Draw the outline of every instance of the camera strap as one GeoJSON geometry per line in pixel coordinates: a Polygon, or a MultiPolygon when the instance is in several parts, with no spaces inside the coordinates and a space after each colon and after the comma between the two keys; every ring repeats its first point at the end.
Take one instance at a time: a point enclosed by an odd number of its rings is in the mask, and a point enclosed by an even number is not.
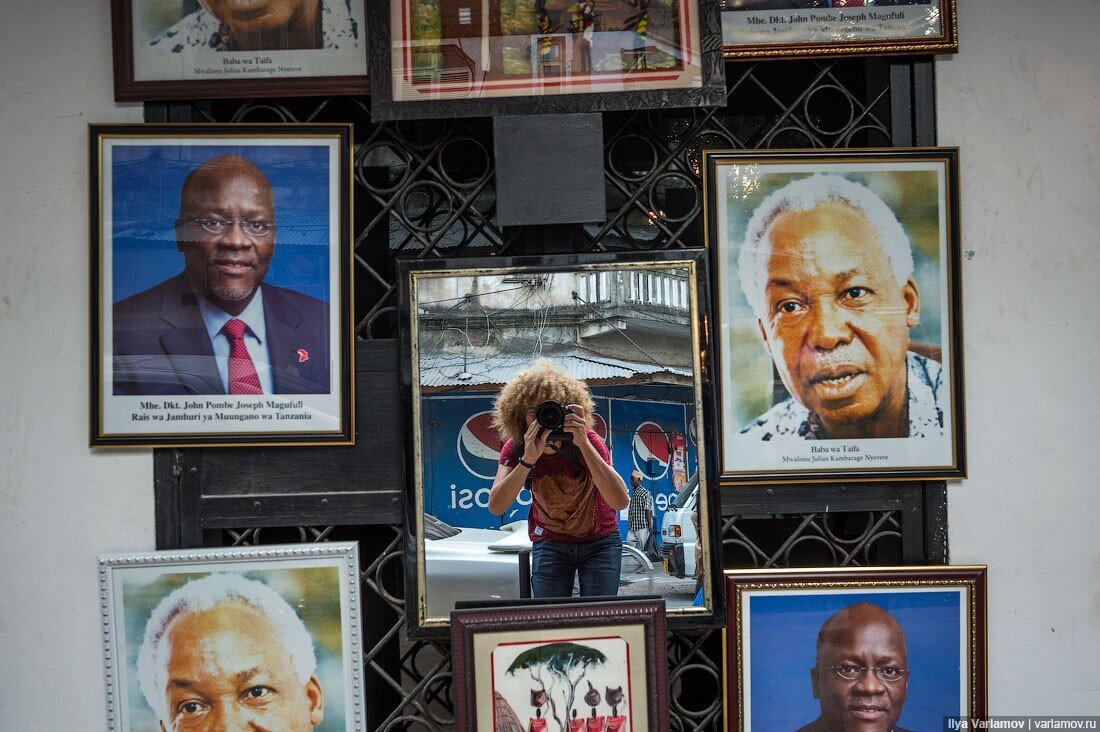
{"type": "Polygon", "coordinates": [[[580,456],[578,448],[571,442],[563,443],[561,447],[551,444],[551,448],[561,455],[575,468],[583,467],[583,463],[580,456]]]}

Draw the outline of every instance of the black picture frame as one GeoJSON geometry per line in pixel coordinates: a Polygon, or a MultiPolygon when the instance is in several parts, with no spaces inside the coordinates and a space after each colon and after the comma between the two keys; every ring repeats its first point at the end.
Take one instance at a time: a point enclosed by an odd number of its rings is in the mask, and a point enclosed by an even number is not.
{"type": "MultiPolygon", "coordinates": [[[[713,350],[719,421],[721,478],[722,485],[897,480],[959,479],[966,476],[958,169],[957,147],[826,150],[704,150],[705,228],[712,269],[714,315],[713,350]],[[865,265],[881,252],[888,273],[909,279],[877,290],[860,281],[859,307],[825,308],[841,295],[798,290],[824,280],[781,277],[797,306],[790,316],[759,315],[773,305],[762,284],[777,258],[741,276],[743,252],[750,266],[771,235],[771,224],[786,214],[786,203],[769,219],[757,210],[781,198],[795,199],[795,211],[811,211],[842,194],[824,190],[839,186],[874,210],[875,222],[863,215],[881,245],[868,255],[851,255],[852,268],[843,267],[849,278],[869,276],[865,265]],[[823,312],[845,314],[835,320],[844,331],[833,343],[819,344],[809,339],[823,312]],[[887,398],[903,411],[891,432],[872,434],[873,415],[887,413],[887,398]],[[908,298],[869,328],[869,316],[897,295],[908,298]],[[905,391],[886,375],[890,367],[906,376],[905,391]],[[834,424],[856,434],[832,436],[828,427],[830,413],[834,424]],[[747,243],[748,229],[756,224],[760,238],[747,243]],[[847,379],[845,383],[819,384],[827,377],[847,379]],[[897,264],[888,252],[890,243],[897,243],[897,264]],[[746,282],[757,295],[751,305],[746,282]],[[802,396],[792,396],[792,383],[802,396]]],[[[851,237],[820,249],[833,254],[854,251],[851,237]]]]}
{"type": "MultiPolygon", "coordinates": [[[[90,444],[94,447],[350,444],[354,442],[354,387],[351,237],[351,126],[346,124],[259,125],[247,124],[98,124],[89,126],[90,276],[90,444]],[[182,241],[181,195],[192,171],[216,158],[209,166],[260,171],[272,200],[274,220],[267,244],[266,263],[258,248],[231,245],[265,274],[259,292],[265,332],[252,359],[261,394],[226,394],[228,351],[217,358],[211,328],[220,316],[208,317],[191,284],[196,276],[183,252],[197,251],[208,273],[212,264],[197,242],[211,240],[221,253],[231,246],[196,228],[194,243],[182,241]]],[[[217,167],[207,176],[216,181],[217,167]]]]}
{"type": "MultiPolygon", "coordinates": [[[[683,271],[691,282],[682,293],[691,321],[681,326],[691,362],[692,402],[684,407],[689,425],[681,430],[683,462],[696,470],[695,480],[687,480],[683,526],[677,523],[678,536],[664,540],[662,558],[647,569],[637,558],[638,552],[624,549],[624,571],[640,581],[634,594],[663,581],[677,586],[664,594],[673,598],[667,618],[672,628],[718,627],[724,620],[724,596],[714,585],[721,573],[720,512],[710,426],[715,420],[708,351],[704,348],[709,295],[705,250],[645,251],[630,255],[605,253],[510,257],[397,260],[401,384],[406,417],[406,578],[406,624],[410,637],[437,637],[445,632],[454,601],[530,597],[529,566],[524,548],[510,547],[519,554],[512,566],[487,573],[515,573],[520,579],[494,594],[475,589],[477,580],[461,584],[464,593],[452,599],[454,580],[470,567],[446,564],[449,548],[435,545],[453,531],[464,542],[461,530],[475,529],[488,536],[491,520],[501,527],[497,540],[513,532],[520,544],[527,539],[526,530],[511,513],[495,520],[483,515],[482,500],[492,482],[500,441],[486,434],[488,404],[504,382],[493,382],[505,374],[489,362],[488,375],[477,375],[459,388],[435,383],[438,364],[420,369],[417,320],[422,309],[412,299],[428,285],[461,286],[463,278],[478,279],[480,288],[508,278],[509,288],[538,287],[555,274],[615,277],[616,273],[683,271]],[[693,532],[701,543],[698,568],[702,575],[703,605],[694,606],[689,598],[697,594],[692,577],[696,562],[689,539],[693,532]],[[690,506],[698,506],[699,532],[691,524],[690,506]],[[422,423],[431,426],[434,436],[426,438],[422,423]],[[424,378],[436,385],[420,388],[424,378]],[[443,473],[459,477],[442,480],[443,473]]],[[[622,429],[616,417],[607,418],[620,400],[609,393],[598,396],[597,414],[605,434],[621,434],[611,446],[612,463],[624,478],[631,472],[622,465],[638,464],[633,442],[635,431],[652,422],[671,454],[652,463],[657,478],[645,477],[647,488],[672,511],[671,500],[676,497],[674,455],[677,435],[642,397],[632,403],[641,414],[621,412],[622,429]]],[[[662,376],[636,373],[637,390],[660,387],[662,376]]],[[[520,370],[536,361],[520,359],[504,359],[520,370]]],[[[519,312],[512,322],[521,337],[525,315],[519,312]]],[[[615,379],[588,381],[613,389],[615,379]]],[[[495,537],[473,538],[478,532],[466,531],[474,543],[495,537]]],[[[577,310],[562,317],[579,318],[577,310]]],[[[653,524],[660,529],[660,513],[653,524]]]]}
{"type": "MultiPolygon", "coordinates": [[[[367,0],[368,53],[371,81],[371,115],[373,121],[390,121],[408,119],[470,117],[548,113],[592,112],[677,107],[712,107],[725,105],[725,72],[721,46],[721,31],[719,19],[720,0],[698,0],[699,38],[691,53],[698,58],[701,86],[686,88],[660,88],[661,78],[652,82],[652,88],[620,91],[482,97],[478,98],[437,98],[421,101],[400,101],[394,93],[394,81],[402,78],[403,69],[395,69],[392,60],[393,49],[399,48],[391,39],[391,14],[411,0],[367,0]]],[[[682,1],[694,11],[692,0],[682,1]]]]}
{"type": "MultiPolygon", "coordinates": [[[[505,662],[520,649],[549,647],[556,641],[569,646],[564,652],[579,652],[577,658],[585,658],[585,652],[606,660],[593,663],[592,668],[618,663],[626,678],[616,676],[625,692],[622,712],[634,732],[655,732],[668,729],[668,687],[666,679],[665,606],[660,600],[624,600],[616,602],[600,602],[527,607],[457,610],[453,612],[451,630],[452,662],[455,672],[456,728],[458,732],[501,728],[493,723],[503,706],[514,712],[513,705],[535,701],[532,680],[525,678],[522,702],[518,693],[510,700],[496,689],[510,674],[494,674],[497,666],[504,670],[505,662]],[[606,643],[608,652],[620,645],[627,648],[626,662],[610,653],[596,655],[582,644],[606,643]],[[509,655],[499,660],[494,655],[514,646],[509,655]]],[[[556,708],[569,698],[563,693],[559,699],[552,689],[542,688],[555,703],[539,705],[569,719],[569,710],[556,708]]],[[[578,720],[598,713],[578,691],[573,698],[575,708],[591,708],[590,714],[578,714],[578,720]]],[[[620,710],[607,701],[610,694],[600,693],[596,707],[603,713],[610,708],[613,716],[620,710]]],[[[606,683],[597,685],[599,692],[611,692],[606,683]]]]}
{"type": "MultiPolygon", "coordinates": [[[[208,14],[201,26],[202,34],[174,26],[160,32],[146,31],[144,17],[135,17],[135,8],[148,13],[149,8],[140,6],[146,0],[111,0],[115,101],[134,101],[260,97],[313,96],[323,94],[368,94],[370,90],[366,68],[366,37],[362,0],[321,0],[326,6],[322,22],[332,24],[333,39],[325,37],[322,48],[257,52],[209,49],[210,39],[219,23],[193,0],[190,16],[176,19],[181,25],[198,14],[208,14]],[[191,41],[202,45],[193,49],[186,48],[191,41]],[[338,66],[325,70],[325,64],[333,64],[333,58],[338,66]]],[[[180,9],[187,7],[188,2],[180,2],[180,9]]]]}

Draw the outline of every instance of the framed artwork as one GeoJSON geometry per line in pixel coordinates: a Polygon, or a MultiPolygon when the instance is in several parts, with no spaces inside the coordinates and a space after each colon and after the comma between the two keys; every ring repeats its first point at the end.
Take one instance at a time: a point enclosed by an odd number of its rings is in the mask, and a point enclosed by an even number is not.
{"type": "Polygon", "coordinates": [[[722,594],[712,586],[720,571],[715,474],[708,430],[714,410],[704,374],[708,368],[703,329],[707,290],[703,249],[671,252],[478,258],[455,260],[398,260],[402,376],[408,411],[407,583],[411,582],[407,623],[411,634],[445,628],[458,601],[660,594],[666,600],[671,623],[695,625],[722,623],[722,594]],[[578,561],[556,562],[556,552],[581,552],[578,561]]]}
{"type": "Polygon", "coordinates": [[[705,151],[706,229],[715,280],[715,371],[720,392],[721,478],[724,483],[807,482],[965,477],[964,425],[961,332],[957,152],[953,147],[830,151],[705,151]]]}
{"type": "Polygon", "coordinates": [[[737,732],[843,729],[907,730],[948,729],[948,721],[984,717],[987,713],[986,682],[986,566],[929,566],[921,567],[837,568],[794,570],[732,570],[725,572],[731,619],[726,634],[726,730],[737,732]]]}
{"type": "Polygon", "coordinates": [[[484,4],[459,0],[367,0],[373,121],[513,114],[583,112],[663,107],[720,106],[725,103],[724,70],[719,42],[719,0],[644,0],[616,3],[600,0],[561,3],[550,0],[488,0],[484,4]]]}
{"type": "Polygon", "coordinates": [[[368,94],[364,0],[265,0],[244,5],[224,0],[111,0],[116,101],[164,100],[198,98],[308,96],[323,94],[368,94]]]}
{"type": "Polygon", "coordinates": [[[456,704],[456,730],[460,732],[518,730],[548,732],[656,732],[668,729],[664,605],[660,600],[637,600],[454,611],[451,632],[456,704]]]}
{"type": "Polygon", "coordinates": [[[90,126],[92,446],[349,443],[353,442],[353,392],[350,235],[350,125],[94,125],[90,126]]]}
{"type": "Polygon", "coordinates": [[[366,729],[361,658],[358,550],[355,541],[299,545],[202,549],[99,556],[108,728],[111,732],[163,732],[167,730],[204,729],[220,720],[235,719],[250,728],[344,732],[362,732],[366,729]]]}
{"type": "Polygon", "coordinates": [[[958,51],[955,0],[723,0],[722,31],[725,56],[736,59],[773,59],[830,56],[953,53],[958,51]]]}

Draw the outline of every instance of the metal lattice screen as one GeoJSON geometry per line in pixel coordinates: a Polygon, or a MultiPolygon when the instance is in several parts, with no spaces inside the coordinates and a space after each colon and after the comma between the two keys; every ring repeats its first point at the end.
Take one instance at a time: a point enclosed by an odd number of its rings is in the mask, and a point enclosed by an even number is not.
{"type": "MultiPolygon", "coordinates": [[[[870,60],[802,61],[727,65],[728,104],[725,108],[606,113],[603,167],[607,196],[606,224],[503,228],[496,226],[492,120],[478,119],[372,124],[367,99],[350,97],[311,99],[185,102],[146,106],[148,121],[277,122],[353,122],[355,126],[354,246],[356,335],[362,341],[393,340],[397,330],[394,261],[399,254],[432,257],[658,249],[702,246],[701,151],[710,148],[879,147],[933,143],[931,60],[870,60]]],[[[404,561],[399,490],[374,496],[387,508],[350,526],[333,503],[332,517],[306,527],[296,512],[315,463],[270,448],[253,454],[237,450],[157,450],[158,547],[273,544],[336,540],[360,541],[368,718],[371,730],[452,730],[454,705],[449,646],[445,640],[408,642],[404,633],[404,561]],[[265,460],[283,454],[280,497],[251,502],[253,519],[239,523],[223,507],[240,505],[234,480],[251,460],[265,460]]],[[[777,486],[723,491],[721,538],[727,567],[899,564],[946,562],[946,522],[943,483],[858,486],[777,486]]],[[[671,631],[668,642],[671,729],[675,730],[721,730],[723,674],[720,631],[671,631]]]]}

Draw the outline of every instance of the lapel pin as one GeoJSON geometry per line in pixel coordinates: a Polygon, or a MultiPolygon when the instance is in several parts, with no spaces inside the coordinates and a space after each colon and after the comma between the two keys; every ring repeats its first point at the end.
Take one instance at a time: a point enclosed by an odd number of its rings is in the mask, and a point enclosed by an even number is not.
{"type": "Polygon", "coordinates": [[[303,348],[297,349],[298,361],[299,363],[303,363],[309,360],[309,355],[307,350],[303,348]]]}

